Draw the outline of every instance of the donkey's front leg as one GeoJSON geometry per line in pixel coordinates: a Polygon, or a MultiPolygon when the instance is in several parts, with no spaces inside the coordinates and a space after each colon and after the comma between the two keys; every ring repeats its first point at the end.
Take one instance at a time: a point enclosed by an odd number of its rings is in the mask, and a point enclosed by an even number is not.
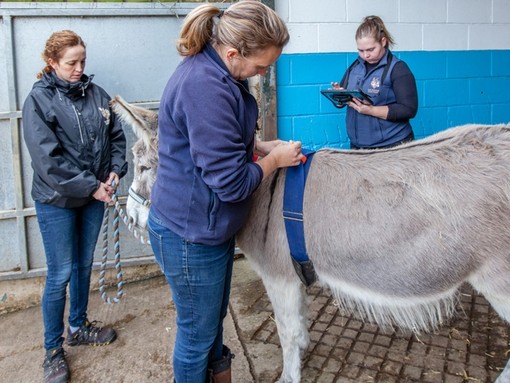
{"type": "Polygon", "coordinates": [[[509,360],[506,365],[506,366],[503,371],[498,377],[495,382],[496,383],[509,383],[510,381],[510,360],[509,360]]]}
{"type": "Polygon", "coordinates": [[[309,336],[307,326],[307,309],[305,303],[304,287],[299,280],[289,282],[282,279],[277,280],[270,277],[262,278],[274,311],[276,323],[283,353],[283,369],[282,374],[279,380],[280,383],[299,383],[301,378],[301,359],[302,355],[307,349],[309,342],[309,336]]]}

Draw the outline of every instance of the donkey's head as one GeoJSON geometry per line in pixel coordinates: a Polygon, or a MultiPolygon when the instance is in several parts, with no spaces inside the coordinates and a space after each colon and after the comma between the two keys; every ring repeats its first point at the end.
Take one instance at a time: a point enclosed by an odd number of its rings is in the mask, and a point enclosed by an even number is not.
{"type": "Polygon", "coordinates": [[[155,180],[158,161],[158,138],[157,134],[158,118],[156,112],[129,104],[118,95],[111,102],[112,109],[122,122],[130,126],[139,140],[132,147],[134,170],[134,177],[133,182],[130,188],[126,208],[127,214],[132,220],[133,224],[141,228],[145,228],[147,222],[151,195],[151,190],[155,180]]]}

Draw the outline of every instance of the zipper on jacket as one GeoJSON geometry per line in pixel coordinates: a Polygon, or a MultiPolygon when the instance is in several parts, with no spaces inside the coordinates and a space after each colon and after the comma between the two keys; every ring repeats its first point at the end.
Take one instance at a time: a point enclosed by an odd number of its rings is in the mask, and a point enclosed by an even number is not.
{"type": "Polygon", "coordinates": [[[81,125],[81,124],[79,116],[79,113],[74,105],[74,103],[72,106],[78,123],[79,133],[80,131],[80,136],[82,144],[85,144],[81,125]]]}

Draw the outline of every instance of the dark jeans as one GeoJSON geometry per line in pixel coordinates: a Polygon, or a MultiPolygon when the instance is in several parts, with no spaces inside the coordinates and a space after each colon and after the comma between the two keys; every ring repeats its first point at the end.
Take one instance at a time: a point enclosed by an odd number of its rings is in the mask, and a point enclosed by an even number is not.
{"type": "Polygon", "coordinates": [[[47,275],[42,302],[42,306],[44,326],[44,346],[46,350],[62,346],[64,329],[64,313],[66,301],[66,290],[69,283],[70,306],[68,322],[72,327],[80,327],[87,318],[87,310],[93,257],[98,236],[100,231],[104,209],[104,203],[100,201],[93,201],[80,208],[61,208],[35,201],[35,205],[38,221],[46,255],[47,275]]]}
{"type": "Polygon", "coordinates": [[[234,238],[220,245],[212,246],[189,242],[165,227],[151,209],[148,221],[148,227],[151,244],[156,260],[160,266],[171,289],[173,299],[176,309],[176,320],[177,328],[173,359],[174,378],[177,383],[201,383],[206,381],[207,368],[210,363],[221,359],[223,352],[223,321],[227,313],[231,283],[235,244],[234,238]]]}

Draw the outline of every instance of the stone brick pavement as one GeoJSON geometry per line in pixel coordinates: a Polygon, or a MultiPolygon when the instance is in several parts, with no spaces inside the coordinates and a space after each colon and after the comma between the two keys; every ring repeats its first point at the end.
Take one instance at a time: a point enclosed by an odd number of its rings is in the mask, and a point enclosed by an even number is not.
{"type": "MultiPolygon", "coordinates": [[[[308,289],[310,301],[309,323],[311,342],[303,362],[302,383],[407,383],[414,382],[437,383],[493,383],[499,371],[506,363],[510,337],[510,327],[501,321],[483,298],[473,292],[467,287],[463,287],[460,303],[463,311],[448,325],[431,335],[414,336],[409,334],[380,332],[379,327],[364,323],[358,317],[342,312],[325,290],[313,285],[308,289]]],[[[91,296],[89,310],[90,318],[114,325],[119,335],[118,340],[106,347],[68,347],[67,351],[72,373],[72,383],[148,383],[171,382],[173,378],[171,363],[172,347],[175,336],[175,309],[171,300],[168,286],[161,276],[126,285],[124,297],[119,305],[105,305],[95,291],[91,296]]],[[[236,354],[233,364],[233,383],[271,383],[278,379],[282,368],[282,355],[272,309],[260,279],[251,269],[247,260],[241,258],[235,261],[230,309],[225,325],[225,340],[236,354]]],[[[42,324],[40,307],[36,307],[0,316],[0,382],[30,383],[42,382],[42,324]]]]}
{"type": "MultiPolygon", "coordinates": [[[[311,343],[303,363],[302,382],[321,383],[340,382],[345,383],[402,382],[451,383],[492,383],[506,363],[510,347],[510,327],[499,318],[483,297],[475,293],[466,285],[461,289],[460,312],[451,322],[434,333],[417,336],[400,332],[391,333],[383,332],[376,326],[363,322],[355,315],[350,315],[339,308],[328,292],[314,285],[308,289],[310,300],[310,317],[309,324],[311,343]]],[[[270,303],[259,278],[247,279],[242,280],[246,291],[234,293],[233,306],[243,342],[257,382],[273,382],[281,371],[281,357],[275,353],[280,352],[279,341],[270,303]],[[260,323],[245,322],[246,318],[260,317],[260,323]],[[273,371],[267,368],[272,359],[273,371]],[[264,352],[268,354],[265,359],[264,352]]],[[[239,283],[236,288],[243,289],[239,283]]]]}

